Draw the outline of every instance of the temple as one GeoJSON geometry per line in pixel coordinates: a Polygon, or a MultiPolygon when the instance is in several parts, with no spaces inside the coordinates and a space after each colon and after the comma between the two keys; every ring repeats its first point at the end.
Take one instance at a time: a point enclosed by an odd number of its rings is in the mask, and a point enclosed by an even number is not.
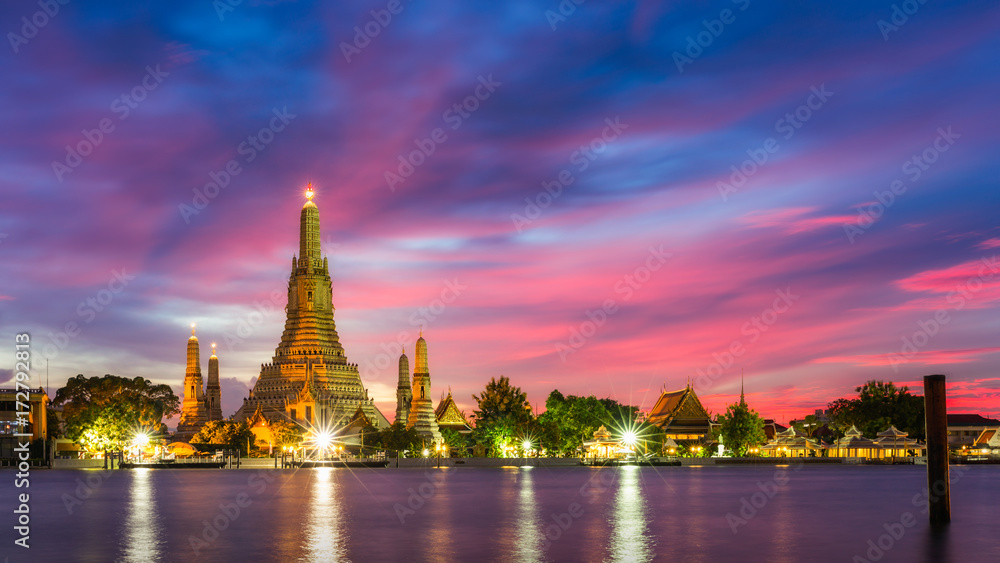
{"type": "Polygon", "coordinates": [[[421,333],[416,344],[416,358],[413,376],[412,397],[407,424],[407,429],[414,428],[424,442],[425,447],[442,443],[442,437],[439,430],[431,396],[431,383],[427,358],[427,344],[421,333]]]}
{"type": "Polygon", "coordinates": [[[259,378],[233,419],[247,421],[256,414],[270,421],[285,419],[305,426],[342,428],[352,420],[359,407],[375,428],[388,426],[388,421],[374,405],[362,383],[357,364],[349,363],[335,327],[331,278],[326,257],[321,256],[320,222],[318,209],[312,199],[315,195],[310,184],[306,194],[307,200],[300,213],[299,255],[292,257],[288,289],[287,315],[283,334],[270,363],[262,364],[259,378]]]}
{"type": "Polygon", "coordinates": [[[405,424],[408,422],[409,415],[412,398],[412,391],[410,382],[409,365],[408,359],[404,350],[399,359],[399,376],[397,388],[397,405],[395,418],[395,422],[405,424]]]}
{"type": "Polygon", "coordinates": [[[221,407],[221,388],[219,378],[219,365],[216,353],[216,346],[214,342],[212,345],[212,354],[209,360],[208,367],[208,378],[205,395],[205,404],[208,421],[217,421],[223,419],[221,407]]]}
{"type": "Polygon", "coordinates": [[[446,397],[442,398],[438,406],[435,410],[435,415],[439,429],[451,429],[463,434],[471,433],[473,429],[469,424],[463,413],[457,406],[452,396],[450,388],[446,397]]]}
{"type": "Polygon", "coordinates": [[[684,389],[670,392],[664,391],[648,415],[647,422],[660,427],[668,438],[678,441],[706,441],[710,436],[710,416],[699,400],[692,387],[689,383],[684,389]]]}
{"type": "Polygon", "coordinates": [[[199,342],[195,332],[195,325],[192,324],[190,337],[187,346],[187,357],[184,384],[182,409],[175,439],[187,441],[194,436],[208,420],[208,415],[206,411],[202,375],[200,365],[200,357],[199,342]]]}

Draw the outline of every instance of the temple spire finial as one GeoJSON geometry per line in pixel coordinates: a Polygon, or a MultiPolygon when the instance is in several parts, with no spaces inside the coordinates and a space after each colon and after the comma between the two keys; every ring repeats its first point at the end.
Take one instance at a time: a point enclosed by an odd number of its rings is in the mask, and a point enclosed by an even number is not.
{"type": "Polygon", "coordinates": [[[744,385],[744,371],[742,367],[741,369],[741,389],[740,400],[741,404],[745,404],[744,385]]]}
{"type": "Polygon", "coordinates": [[[196,336],[196,323],[191,323],[191,332],[192,336],[196,336]]]}

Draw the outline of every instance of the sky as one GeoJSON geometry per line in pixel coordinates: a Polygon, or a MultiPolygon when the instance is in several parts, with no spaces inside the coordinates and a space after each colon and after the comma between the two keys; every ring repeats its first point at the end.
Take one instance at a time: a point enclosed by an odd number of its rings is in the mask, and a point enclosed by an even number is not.
{"type": "Polygon", "coordinates": [[[189,324],[197,322],[205,373],[210,342],[218,342],[224,415],[235,412],[280,339],[287,282],[306,182],[313,182],[334,288],[337,328],[346,351],[381,410],[393,418],[400,340],[411,357],[418,330],[423,327],[435,397],[449,389],[467,414],[489,378],[507,375],[540,411],[549,392],[607,397],[649,409],[662,391],[693,385],[705,406],[716,414],[738,398],[742,378],[749,404],[766,417],[784,421],[811,413],[870,379],[891,380],[920,394],[923,374],[946,373],[951,412],[1000,413],[999,111],[1000,6],[987,2],[853,1],[773,5],[754,0],[667,2],[315,2],[222,0],[215,2],[69,2],[49,16],[35,2],[3,3],[0,14],[8,44],[0,48],[0,324],[12,349],[0,368],[0,386],[12,380],[14,333],[31,333],[35,383],[44,382],[46,358],[52,392],[75,374],[142,376],[182,391],[189,324]]]}

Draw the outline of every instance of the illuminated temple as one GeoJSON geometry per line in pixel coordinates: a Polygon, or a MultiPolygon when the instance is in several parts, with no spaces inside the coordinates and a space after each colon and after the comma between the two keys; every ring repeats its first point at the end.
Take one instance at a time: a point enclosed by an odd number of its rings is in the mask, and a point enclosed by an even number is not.
{"type": "Polygon", "coordinates": [[[183,399],[180,419],[174,438],[181,441],[189,440],[209,421],[222,420],[221,405],[221,389],[219,381],[219,366],[214,343],[212,347],[212,355],[209,360],[208,382],[206,388],[201,387],[203,382],[200,361],[200,346],[193,323],[187,345],[185,377],[183,387],[183,399]]]}
{"type": "Polygon", "coordinates": [[[673,391],[663,391],[661,395],[649,413],[646,420],[650,423],[660,427],[664,433],[665,437],[677,441],[705,441],[711,437],[711,417],[698,398],[692,386],[688,384],[684,389],[673,391]]]}
{"type": "Polygon", "coordinates": [[[283,419],[307,426],[343,427],[362,414],[377,428],[388,426],[388,421],[376,407],[362,383],[357,364],[349,363],[335,327],[331,280],[327,258],[321,256],[320,222],[318,208],[312,200],[314,194],[310,186],[306,194],[308,199],[300,213],[300,247],[298,256],[292,258],[288,289],[287,316],[283,334],[270,363],[262,364],[259,377],[250,393],[234,416],[234,420],[256,422],[283,419]]]}

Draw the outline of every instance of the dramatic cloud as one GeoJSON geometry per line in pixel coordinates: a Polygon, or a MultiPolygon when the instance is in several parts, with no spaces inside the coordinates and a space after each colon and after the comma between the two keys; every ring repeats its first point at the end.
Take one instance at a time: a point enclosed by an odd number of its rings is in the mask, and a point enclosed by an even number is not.
{"type": "MultiPolygon", "coordinates": [[[[181,388],[188,323],[198,321],[204,356],[211,341],[218,342],[226,416],[237,408],[278,342],[284,321],[284,299],[306,181],[316,185],[341,339],[384,413],[394,412],[395,355],[401,340],[410,351],[421,325],[428,340],[434,393],[449,389],[466,412],[490,376],[509,375],[539,408],[552,388],[652,405],[661,389],[696,383],[707,407],[718,412],[738,394],[741,370],[755,408],[778,420],[802,416],[874,378],[918,384],[923,373],[948,373],[956,412],[997,412],[996,306],[1000,298],[997,161],[1000,6],[927,3],[901,27],[884,35],[877,22],[892,15],[891,1],[775,6],[726,1],[666,7],[651,3],[584,3],[563,22],[545,17],[558,2],[409,3],[376,33],[361,35],[385,2],[245,2],[220,15],[210,3],[72,3],[0,58],[4,135],[0,140],[0,321],[12,331],[31,331],[35,358],[48,357],[53,384],[80,373],[148,377],[181,388]],[[704,23],[728,6],[737,18],[704,45],[704,23]]],[[[14,34],[37,5],[6,3],[0,12],[14,34]]]]}

